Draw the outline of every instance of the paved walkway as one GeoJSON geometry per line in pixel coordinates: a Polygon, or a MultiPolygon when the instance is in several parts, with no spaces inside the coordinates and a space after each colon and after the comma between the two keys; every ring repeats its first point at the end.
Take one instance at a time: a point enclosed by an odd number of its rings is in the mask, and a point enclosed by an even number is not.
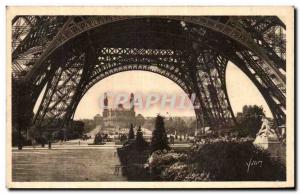
{"type": "Polygon", "coordinates": [[[127,181],[119,172],[118,176],[115,172],[115,167],[120,165],[119,159],[116,153],[116,147],[113,142],[104,146],[93,146],[91,147],[86,145],[53,145],[53,149],[50,150],[46,148],[38,148],[34,149],[31,147],[26,147],[21,151],[14,149],[12,150],[13,181],[127,181]]]}

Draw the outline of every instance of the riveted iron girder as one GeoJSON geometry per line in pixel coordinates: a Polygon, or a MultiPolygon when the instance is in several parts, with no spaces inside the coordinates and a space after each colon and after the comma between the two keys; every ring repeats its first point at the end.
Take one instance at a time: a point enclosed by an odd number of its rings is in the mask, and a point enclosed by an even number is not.
{"type": "Polygon", "coordinates": [[[26,93],[35,102],[42,89],[46,86],[46,90],[41,104],[33,121],[39,125],[49,125],[54,120],[59,118],[63,120],[63,126],[68,120],[73,118],[77,105],[85,93],[96,83],[106,77],[122,71],[139,70],[149,71],[160,74],[174,81],[188,94],[196,93],[197,99],[202,109],[195,111],[202,116],[204,125],[212,125],[216,128],[229,127],[234,124],[234,117],[227,94],[225,79],[225,72],[228,59],[237,65],[255,84],[266,100],[278,124],[285,124],[285,74],[281,73],[285,70],[284,49],[267,45],[279,40],[283,42],[285,34],[279,32],[284,30],[284,26],[277,17],[250,18],[246,17],[164,16],[159,17],[107,16],[87,16],[65,17],[56,16],[42,17],[30,17],[23,19],[15,18],[14,25],[24,26],[24,30],[20,27],[15,30],[15,40],[12,60],[17,62],[13,69],[13,79],[17,82],[26,85],[26,93]],[[44,26],[41,31],[37,31],[42,21],[53,26],[49,27],[44,26]],[[37,38],[38,32],[47,34],[47,40],[37,38]]]}

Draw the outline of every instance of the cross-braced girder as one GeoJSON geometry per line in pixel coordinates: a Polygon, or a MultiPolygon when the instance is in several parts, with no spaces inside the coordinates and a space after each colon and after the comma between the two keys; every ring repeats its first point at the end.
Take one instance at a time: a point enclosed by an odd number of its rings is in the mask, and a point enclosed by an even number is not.
{"type": "MultiPolygon", "coordinates": [[[[166,50],[162,49],[158,49],[102,48],[98,50],[95,64],[89,66],[89,69],[94,69],[85,77],[81,77],[83,85],[78,86],[80,79],[71,79],[75,76],[80,76],[74,72],[68,73],[72,68],[77,72],[83,72],[85,62],[81,60],[81,68],[78,63],[68,62],[65,68],[58,68],[52,81],[47,88],[42,102],[34,120],[37,125],[45,125],[52,121],[47,118],[53,119],[62,118],[67,115],[72,117],[80,100],[88,89],[101,80],[109,76],[119,72],[137,70],[147,71],[159,74],[170,79],[176,83],[190,96],[192,96],[193,90],[189,84],[196,84],[192,87],[199,87],[199,83],[193,83],[187,71],[189,62],[185,60],[186,54],[182,51],[166,50]],[[69,81],[73,81],[67,89],[66,86],[69,81]],[[75,64],[75,68],[71,67],[75,64]],[[71,110],[69,107],[73,107],[71,110]]],[[[227,114],[228,106],[220,106],[225,103],[224,98],[218,96],[217,93],[224,94],[225,92],[221,92],[222,88],[219,82],[213,82],[212,79],[221,79],[215,69],[211,69],[213,78],[209,80],[201,80],[201,84],[207,82],[206,86],[209,86],[210,91],[199,90],[201,95],[210,98],[214,100],[206,101],[207,105],[213,106],[217,102],[219,107],[213,107],[214,109],[204,107],[205,103],[201,106],[201,112],[207,114],[207,110],[212,111],[210,115],[215,115],[214,119],[208,116],[203,120],[207,126],[217,122],[212,122],[212,120],[222,120],[222,126],[232,126],[233,122],[233,113],[227,114]]],[[[195,62],[195,66],[204,66],[205,64],[195,62]]],[[[69,60],[79,60],[73,57],[69,60]]],[[[216,63],[210,65],[213,67],[216,63]]]]}
{"type": "Polygon", "coordinates": [[[34,63],[41,55],[49,45],[49,44],[58,32],[59,28],[63,25],[65,21],[65,17],[61,17],[29,16],[16,16],[12,22],[12,37],[12,47],[13,77],[18,78],[23,76],[30,71],[34,63]]]}
{"type": "Polygon", "coordinates": [[[46,90],[41,104],[33,120],[37,125],[47,125],[60,117],[63,125],[73,118],[77,106],[84,94],[97,82],[113,74],[124,71],[137,70],[149,71],[160,74],[174,81],[189,95],[195,93],[198,101],[201,105],[201,109],[196,111],[197,118],[202,117],[205,125],[212,125],[216,128],[231,126],[234,122],[234,117],[228,97],[225,80],[225,70],[229,60],[239,67],[255,84],[268,103],[278,125],[285,123],[285,31],[285,25],[276,17],[230,17],[162,16],[158,17],[108,16],[86,16],[62,17],[58,16],[40,17],[26,16],[14,19],[13,25],[17,26],[14,31],[13,64],[13,79],[27,86],[27,94],[31,96],[34,102],[46,84],[46,90]],[[36,36],[46,34],[46,39],[36,36]],[[40,25],[44,26],[39,30],[40,25]]]}

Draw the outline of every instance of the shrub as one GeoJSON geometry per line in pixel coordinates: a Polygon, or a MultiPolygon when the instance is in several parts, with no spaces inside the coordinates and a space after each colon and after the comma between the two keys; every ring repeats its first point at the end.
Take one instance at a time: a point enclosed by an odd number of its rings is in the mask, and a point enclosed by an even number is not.
{"type": "Polygon", "coordinates": [[[161,176],[162,179],[168,181],[183,181],[188,174],[189,173],[189,169],[188,165],[182,162],[176,162],[162,171],[161,176]]]}
{"type": "Polygon", "coordinates": [[[279,158],[272,157],[269,152],[261,149],[253,145],[251,139],[247,138],[209,138],[199,142],[198,140],[190,149],[190,151],[185,154],[176,153],[172,150],[158,150],[152,153],[148,160],[151,177],[155,180],[170,181],[282,181],[286,180],[286,170],[285,166],[279,158]]]}
{"type": "Polygon", "coordinates": [[[128,139],[134,139],[134,134],[133,125],[131,122],[130,127],[129,134],[128,135],[128,139]]]}
{"type": "Polygon", "coordinates": [[[213,179],[217,181],[263,181],[278,181],[276,180],[282,181],[286,179],[285,167],[278,159],[272,158],[268,152],[261,150],[256,147],[250,142],[243,143],[233,142],[217,142],[203,145],[199,150],[195,148],[193,152],[191,152],[189,160],[193,164],[195,173],[207,172],[213,175],[213,179]],[[252,165],[248,166],[250,162],[252,165]]]}
{"type": "Polygon", "coordinates": [[[151,151],[153,152],[157,150],[162,150],[166,149],[169,150],[170,148],[168,144],[168,140],[167,135],[165,129],[164,123],[164,119],[162,116],[158,115],[156,118],[155,127],[154,131],[153,129],[151,144],[151,151]]]}
{"type": "Polygon", "coordinates": [[[154,152],[153,152],[149,158],[148,160],[148,164],[151,172],[152,177],[157,180],[163,179],[164,180],[170,180],[173,176],[168,174],[172,174],[172,170],[168,171],[165,172],[165,175],[163,175],[163,172],[171,166],[177,162],[185,162],[187,158],[187,156],[186,154],[182,154],[176,153],[172,150],[171,151],[163,150],[158,150],[154,152]]]}
{"type": "Polygon", "coordinates": [[[143,137],[143,134],[141,130],[141,126],[139,126],[139,127],[136,134],[135,144],[136,148],[138,151],[142,151],[146,149],[148,146],[148,142],[145,141],[143,137]]]}
{"type": "Polygon", "coordinates": [[[210,173],[204,173],[206,172],[198,173],[190,172],[184,179],[183,181],[211,181],[211,178],[210,173]]]}

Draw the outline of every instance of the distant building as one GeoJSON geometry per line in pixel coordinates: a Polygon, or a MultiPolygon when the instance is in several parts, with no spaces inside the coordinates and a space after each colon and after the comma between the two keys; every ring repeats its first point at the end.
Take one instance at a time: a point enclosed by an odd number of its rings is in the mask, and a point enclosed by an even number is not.
{"type": "Polygon", "coordinates": [[[131,92],[130,99],[130,108],[128,109],[124,108],[123,105],[124,104],[119,104],[117,108],[115,109],[108,109],[108,99],[106,95],[105,93],[105,96],[104,101],[103,120],[104,127],[110,127],[125,128],[129,128],[130,124],[136,125],[136,120],[134,108],[134,103],[133,105],[134,100],[134,96],[131,92]]]}

